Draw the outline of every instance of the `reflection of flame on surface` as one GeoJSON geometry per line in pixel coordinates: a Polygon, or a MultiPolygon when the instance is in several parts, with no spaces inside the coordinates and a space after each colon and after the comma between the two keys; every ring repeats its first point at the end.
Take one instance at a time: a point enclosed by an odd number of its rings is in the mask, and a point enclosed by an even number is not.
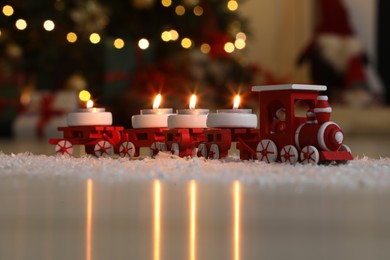
{"type": "Polygon", "coordinates": [[[159,180],[155,180],[154,185],[154,256],[153,260],[159,260],[160,258],[160,249],[161,219],[161,187],[160,182],[159,180]]]}
{"type": "Polygon", "coordinates": [[[195,254],[196,248],[196,183],[193,179],[190,183],[190,246],[190,250],[189,255],[190,260],[195,260],[196,258],[196,252],[195,254]]]}
{"type": "Polygon", "coordinates": [[[189,108],[191,109],[195,109],[196,105],[196,100],[197,98],[195,94],[193,94],[190,99],[190,101],[189,108]]]}
{"type": "Polygon", "coordinates": [[[240,198],[240,182],[235,180],[234,185],[234,234],[234,260],[239,260],[240,258],[240,198]]]}
{"type": "Polygon", "coordinates": [[[159,94],[155,97],[153,105],[153,109],[158,109],[161,103],[162,98],[161,94],[159,94]]]}
{"type": "Polygon", "coordinates": [[[233,109],[238,109],[240,102],[240,96],[237,94],[234,99],[233,109]]]}
{"type": "Polygon", "coordinates": [[[94,102],[92,100],[88,100],[86,104],[87,109],[88,108],[92,108],[94,106],[94,102]]]}
{"type": "Polygon", "coordinates": [[[87,207],[86,222],[87,220],[86,227],[86,260],[91,260],[92,258],[91,254],[92,244],[92,218],[93,204],[92,206],[93,200],[93,183],[92,179],[88,179],[87,182],[87,207]]]}

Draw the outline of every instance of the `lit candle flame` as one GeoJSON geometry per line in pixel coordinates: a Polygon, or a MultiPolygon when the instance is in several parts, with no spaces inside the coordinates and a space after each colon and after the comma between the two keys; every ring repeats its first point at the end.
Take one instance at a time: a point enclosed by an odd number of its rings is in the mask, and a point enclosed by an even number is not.
{"type": "Polygon", "coordinates": [[[238,109],[240,102],[240,96],[237,94],[235,97],[233,107],[233,109],[238,109]]]}
{"type": "Polygon", "coordinates": [[[153,109],[158,109],[161,103],[162,98],[161,94],[159,94],[155,97],[153,105],[153,109]]]}
{"type": "Polygon", "coordinates": [[[95,103],[91,100],[88,100],[86,106],[88,108],[92,108],[94,104],[95,103]]]}
{"type": "Polygon", "coordinates": [[[196,105],[196,100],[197,98],[195,94],[193,94],[190,99],[190,101],[189,108],[191,109],[195,109],[196,105]]]}

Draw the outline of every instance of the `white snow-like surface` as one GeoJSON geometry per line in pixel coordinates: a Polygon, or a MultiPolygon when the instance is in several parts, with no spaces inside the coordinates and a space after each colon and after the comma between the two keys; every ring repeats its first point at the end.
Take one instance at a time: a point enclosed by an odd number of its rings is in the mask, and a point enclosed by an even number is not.
{"type": "Polygon", "coordinates": [[[356,159],[348,164],[336,166],[332,165],[304,165],[298,164],[293,166],[285,164],[268,164],[256,161],[242,161],[235,157],[229,157],[224,160],[206,160],[199,158],[181,158],[164,155],[157,158],[147,158],[131,160],[123,158],[97,158],[89,156],[84,156],[79,158],[69,157],[61,157],[41,155],[34,155],[29,153],[11,154],[0,153],[0,178],[6,176],[20,176],[36,178],[55,177],[90,178],[112,181],[125,181],[137,179],[158,179],[170,181],[188,180],[192,179],[210,181],[229,182],[233,180],[238,180],[243,183],[252,183],[263,187],[274,188],[282,186],[289,186],[300,189],[309,187],[360,188],[370,188],[381,189],[390,187],[390,157],[377,160],[366,158],[356,159]]]}

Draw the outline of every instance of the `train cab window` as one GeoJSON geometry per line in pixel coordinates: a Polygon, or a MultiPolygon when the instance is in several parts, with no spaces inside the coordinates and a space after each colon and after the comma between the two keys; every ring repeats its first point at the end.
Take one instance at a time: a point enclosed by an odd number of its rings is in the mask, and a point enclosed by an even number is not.
{"type": "Polygon", "coordinates": [[[168,141],[172,142],[173,140],[173,134],[169,133],[167,136],[167,141],[168,141]]]}
{"type": "Polygon", "coordinates": [[[306,118],[306,114],[309,109],[309,105],[308,105],[307,101],[303,100],[296,100],[294,104],[294,116],[297,118],[306,118]]]}
{"type": "Polygon", "coordinates": [[[207,142],[213,142],[214,140],[214,135],[212,134],[208,134],[207,137],[207,142]]]}
{"type": "Polygon", "coordinates": [[[270,125],[270,134],[285,134],[286,130],[286,111],[285,107],[281,106],[279,107],[273,111],[272,115],[272,119],[270,125]]]}
{"type": "Polygon", "coordinates": [[[222,135],[221,134],[217,134],[216,136],[216,140],[217,142],[221,142],[222,140],[222,135]]]}

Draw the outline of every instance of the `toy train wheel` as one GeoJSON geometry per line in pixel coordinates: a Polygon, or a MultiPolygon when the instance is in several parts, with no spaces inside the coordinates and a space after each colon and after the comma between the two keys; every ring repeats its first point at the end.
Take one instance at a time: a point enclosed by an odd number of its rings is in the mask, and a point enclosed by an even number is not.
{"type": "Polygon", "coordinates": [[[198,157],[202,157],[206,158],[208,157],[208,153],[206,144],[205,143],[201,143],[200,145],[199,143],[197,154],[198,157]]]}
{"type": "Polygon", "coordinates": [[[55,149],[56,155],[64,155],[71,156],[73,152],[73,146],[71,142],[67,140],[61,140],[56,144],[55,149]]]}
{"type": "Polygon", "coordinates": [[[210,159],[220,159],[220,153],[219,148],[217,144],[211,144],[209,155],[208,155],[210,159]]]}
{"type": "Polygon", "coordinates": [[[179,156],[180,152],[179,144],[177,143],[173,143],[171,147],[171,151],[172,155],[174,155],[179,156]]]}
{"type": "Polygon", "coordinates": [[[95,156],[99,157],[104,156],[109,156],[111,155],[112,147],[110,143],[108,141],[104,140],[101,140],[97,142],[94,148],[94,152],[95,156]]]}
{"type": "Polygon", "coordinates": [[[159,142],[156,142],[152,143],[152,144],[150,148],[150,156],[153,157],[157,155],[160,151],[167,151],[167,145],[165,143],[159,142]]]}
{"type": "Polygon", "coordinates": [[[298,161],[299,157],[297,149],[292,145],[287,145],[283,147],[280,153],[280,158],[281,162],[287,163],[294,164],[298,161]]]}
{"type": "Polygon", "coordinates": [[[121,144],[119,148],[119,155],[122,157],[133,158],[135,154],[135,146],[132,142],[126,141],[122,143],[121,144]]]}
{"type": "MultiPolygon", "coordinates": [[[[339,149],[338,151],[347,152],[352,153],[352,152],[349,146],[348,146],[344,144],[342,144],[339,149]]],[[[349,160],[343,160],[339,161],[336,161],[337,164],[348,164],[349,162],[349,160]]]]}
{"type": "Polygon", "coordinates": [[[256,151],[256,154],[259,161],[264,161],[268,163],[275,162],[277,158],[277,148],[275,144],[272,140],[267,139],[263,139],[258,143],[256,151]]]}
{"type": "Polygon", "coordinates": [[[300,154],[300,158],[303,164],[318,164],[319,160],[319,153],[316,147],[309,145],[310,146],[305,146],[302,150],[300,154]]]}

